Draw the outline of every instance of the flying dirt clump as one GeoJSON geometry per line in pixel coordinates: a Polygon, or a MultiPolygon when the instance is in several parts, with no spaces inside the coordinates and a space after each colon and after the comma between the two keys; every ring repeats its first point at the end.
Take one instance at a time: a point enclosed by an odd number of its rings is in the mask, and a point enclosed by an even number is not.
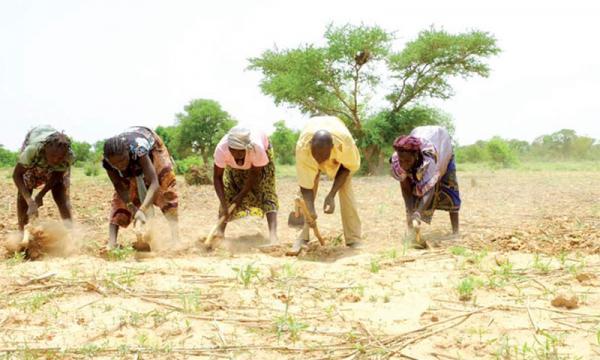
{"type": "Polygon", "coordinates": [[[212,185],[212,180],[209,173],[208,169],[205,167],[191,166],[188,171],[184,176],[186,183],[190,185],[212,185]]]}
{"type": "Polygon", "coordinates": [[[17,232],[12,234],[6,239],[2,245],[6,250],[10,254],[17,252],[24,252],[26,257],[31,260],[39,259],[45,256],[66,256],[75,252],[77,248],[73,242],[73,238],[68,229],[62,223],[53,221],[45,221],[27,225],[25,229],[24,233],[17,232]]]}

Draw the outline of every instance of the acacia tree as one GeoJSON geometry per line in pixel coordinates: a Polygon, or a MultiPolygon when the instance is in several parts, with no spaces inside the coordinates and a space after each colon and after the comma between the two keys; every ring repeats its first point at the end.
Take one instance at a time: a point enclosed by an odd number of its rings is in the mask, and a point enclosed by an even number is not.
{"type": "Polygon", "coordinates": [[[225,111],[221,107],[219,103],[213,100],[205,99],[195,99],[184,107],[184,112],[176,114],[178,130],[176,142],[179,147],[179,154],[184,156],[190,153],[196,153],[201,156],[205,167],[208,167],[210,157],[213,150],[221,139],[237,122],[225,111]]]}
{"type": "Polygon", "coordinates": [[[372,95],[373,88],[381,81],[376,71],[376,64],[385,60],[388,55],[392,38],[390,34],[378,27],[344,25],[340,28],[330,25],[325,32],[326,45],[321,47],[310,44],[294,49],[278,50],[267,50],[259,57],[249,59],[249,69],[262,71],[264,77],[259,85],[264,93],[273,97],[276,104],[284,104],[294,107],[307,114],[325,114],[337,116],[347,123],[355,130],[360,131],[366,104],[365,97],[372,95]]]}
{"type": "MultiPolygon", "coordinates": [[[[392,118],[409,104],[424,98],[437,98],[446,99],[454,95],[449,80],[454,77],[488,76],[489,68],[484,60],[500,51],[493,36],[486,32],[476,31],[454,34],[432,28],[421,32],[399,52],[391,51],[393,34],[377,26],[356,26],[347,24],[339,27],[329,25],[324,35],[325,45],[308,44],[295,49],[279,49],[267,50],[259,57],[249,59],[249,69],[261,71],[263,75],[260,85],[262,92],[273,97],[276,104],[283,104],[297,108],[304,113],[312,115],[324,114],[338,116],[347,124],[359,143],[365,143],[364,138],[369,135],[363,130],[364,123],[375,116],[369,104],[380,93],[384,93],[389,105],[384,109],[392,118]]],[[[370,168],[381,161],[381,147],[371,141],[371,148],[365,154],[370,168]]]]}

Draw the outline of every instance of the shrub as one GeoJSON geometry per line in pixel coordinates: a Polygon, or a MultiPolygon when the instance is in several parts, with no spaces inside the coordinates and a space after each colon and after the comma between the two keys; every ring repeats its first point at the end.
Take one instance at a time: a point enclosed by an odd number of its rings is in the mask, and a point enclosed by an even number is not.
{"type": "Polygon", "coordinates": [[[94,177],[99,175],[100,171],[100,166],[98,163],[94,162],[86,162],[84,165],[84,172],[85,176],[92,176],[94,177]]]}
{"type": "Polygon", "coordinates": [[[489,158],[489,160],[493,166],[500,166],[505,168],[509,168],[517,163],[517,159],[516,155],[509,145],[506,141],[498,137],[495,137],[486,143],[486,148],[489,158]]]}
{"type": "Polygon", "coordinates": [[[18,155],[17,152],[13,152],[5,148],[0,143],[0,168],[3,167],[12,167],[16,165],[18,155]]]}
{"type": "Polygon", "coordinates": [[[203,163],[201,158],[197,156],[190,156],[180,160],[176,160],[175,163],[175,170],[177,174],[184,174],[184,175],[189,172],[189,171],[192,166],[200,167],[204,164],[203,163]]]}
{"type": "Polygon", "coordinates": [[[206,167],[200,166],[192,165],[189,169],[184,175],[185,180],[187,184],[192,185],[208,185],[212,184],[212,180],[210,176],[209,171],[206,167]]]}
{"type": "Polygon", "coordinates": [[[299,131],[292,130],[286,126],[284,121],[279,121],[274,123],[275,131],[271,134],[270,139],[272,146],[273,146],[276,160],[279,164],[290,165],[295,164],[295,149],[296,143],[299,137],[299,131]]]}

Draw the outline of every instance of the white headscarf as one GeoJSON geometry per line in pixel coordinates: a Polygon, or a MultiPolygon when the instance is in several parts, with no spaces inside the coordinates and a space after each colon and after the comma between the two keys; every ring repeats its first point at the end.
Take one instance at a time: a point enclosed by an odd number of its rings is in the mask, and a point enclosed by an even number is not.
{"type": "Polygon", "coordinates": [[[242,127],[236,126],[229,131],[227,138],[228,146],[233,149],[238,150],[253,150],[254,146],[250,137],[251,133],[249,129],[242,127]]]}

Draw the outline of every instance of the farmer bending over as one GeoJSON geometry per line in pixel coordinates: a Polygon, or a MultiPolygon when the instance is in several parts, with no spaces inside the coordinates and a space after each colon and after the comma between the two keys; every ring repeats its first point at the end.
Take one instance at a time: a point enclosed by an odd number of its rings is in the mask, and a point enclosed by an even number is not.
{"type": "MultiPolygon", "coordinates": [[[[345,243],[350,247],[359,247],[361,237],[361,222],[357,210],[351,181],[353,173],[360,168],[360,157],[358,149],[349,131],[339,118],[329,116],[313,117],[302,131],[296,146],[296,164],[298,180],[300,190],[306,204],[315,220],[317,216],[314,204],[321,171],[328,175],[330,179],[334,179],[333,184],[325,199],[323,209],[326,214],[334,214],[335,206],[335,198],[338,192],[345,243]]],[[[297,242],[296,246],[300,243],[307,243],[309,239],[309,225],[306,221],[297,242]]]]}
{"type": "Polygon", "coordinates": [[[18,190],[17,199],[17,213],[19,230],[23,231],[26,224],[34,217],[38,217],[38,207],[43,206],[43,198],[47,192],[51,191],[54,200],[65,223],[68,227],[72,218],[71,206],[69,197],[70,181],[70,168],[74,159],[70,139],[64,134],[47,125],[42,125],[34,128],[28,133],[20,150],[18,161],[13,173],[13,180],[18,190]],[[33,190],[43,185],[43,187],[33,199],[32,197],[33,190]]]}
{"type": "MultiPolygon", "coordinates": [[[[234,127],[221,140],[214,151],[214,188],[220,202],[219,216],[224,216],[232,203],[236,207],[226,220],[236,219],[249,215],[261,217],[266,215],[270,236],[270,245],[278,245],[277,225],[278,197],[276,191],[275,168],[273,150],[268,138],[264,132],[256,130],[251,130],[241,127],[234,127]]],[[[218,230],[217,236],[223,237],[227,222],[225,221],[218,230]]]]}
{"type": "Polygon", "coordinates": [[[114,137],[107,139],[104,145],[104,154],[103,165],[115,189],[111,205],[108,248],[113,248],[117,247],[117,239],[119,227],[127,227],[133,219],[145,223],[153,205],[159,206],[169,223],[173,242],[178,242],[178,196],[176,190],[176,179],[171,158],[168,151],[161,138],[153,131],[145,127],[131,127],[124,132],[114,137]]]}
{"type": "Polygon", "coordinates": [[[459,211],[461,203],[456,173],[456,169],[451,138],[445,128],[437,126],[425,126],[415,128],[409,135],[400,136],[394,141],[393,145],[395,152],[390,160],[393,177],[400,182],[403,197],[405,202],[407,223],[409,230],[413,230],[413,220],[417,225],[423,221],[430,224],[435,209],[449,211],[453,234],[459,234],[459,211]]]}

